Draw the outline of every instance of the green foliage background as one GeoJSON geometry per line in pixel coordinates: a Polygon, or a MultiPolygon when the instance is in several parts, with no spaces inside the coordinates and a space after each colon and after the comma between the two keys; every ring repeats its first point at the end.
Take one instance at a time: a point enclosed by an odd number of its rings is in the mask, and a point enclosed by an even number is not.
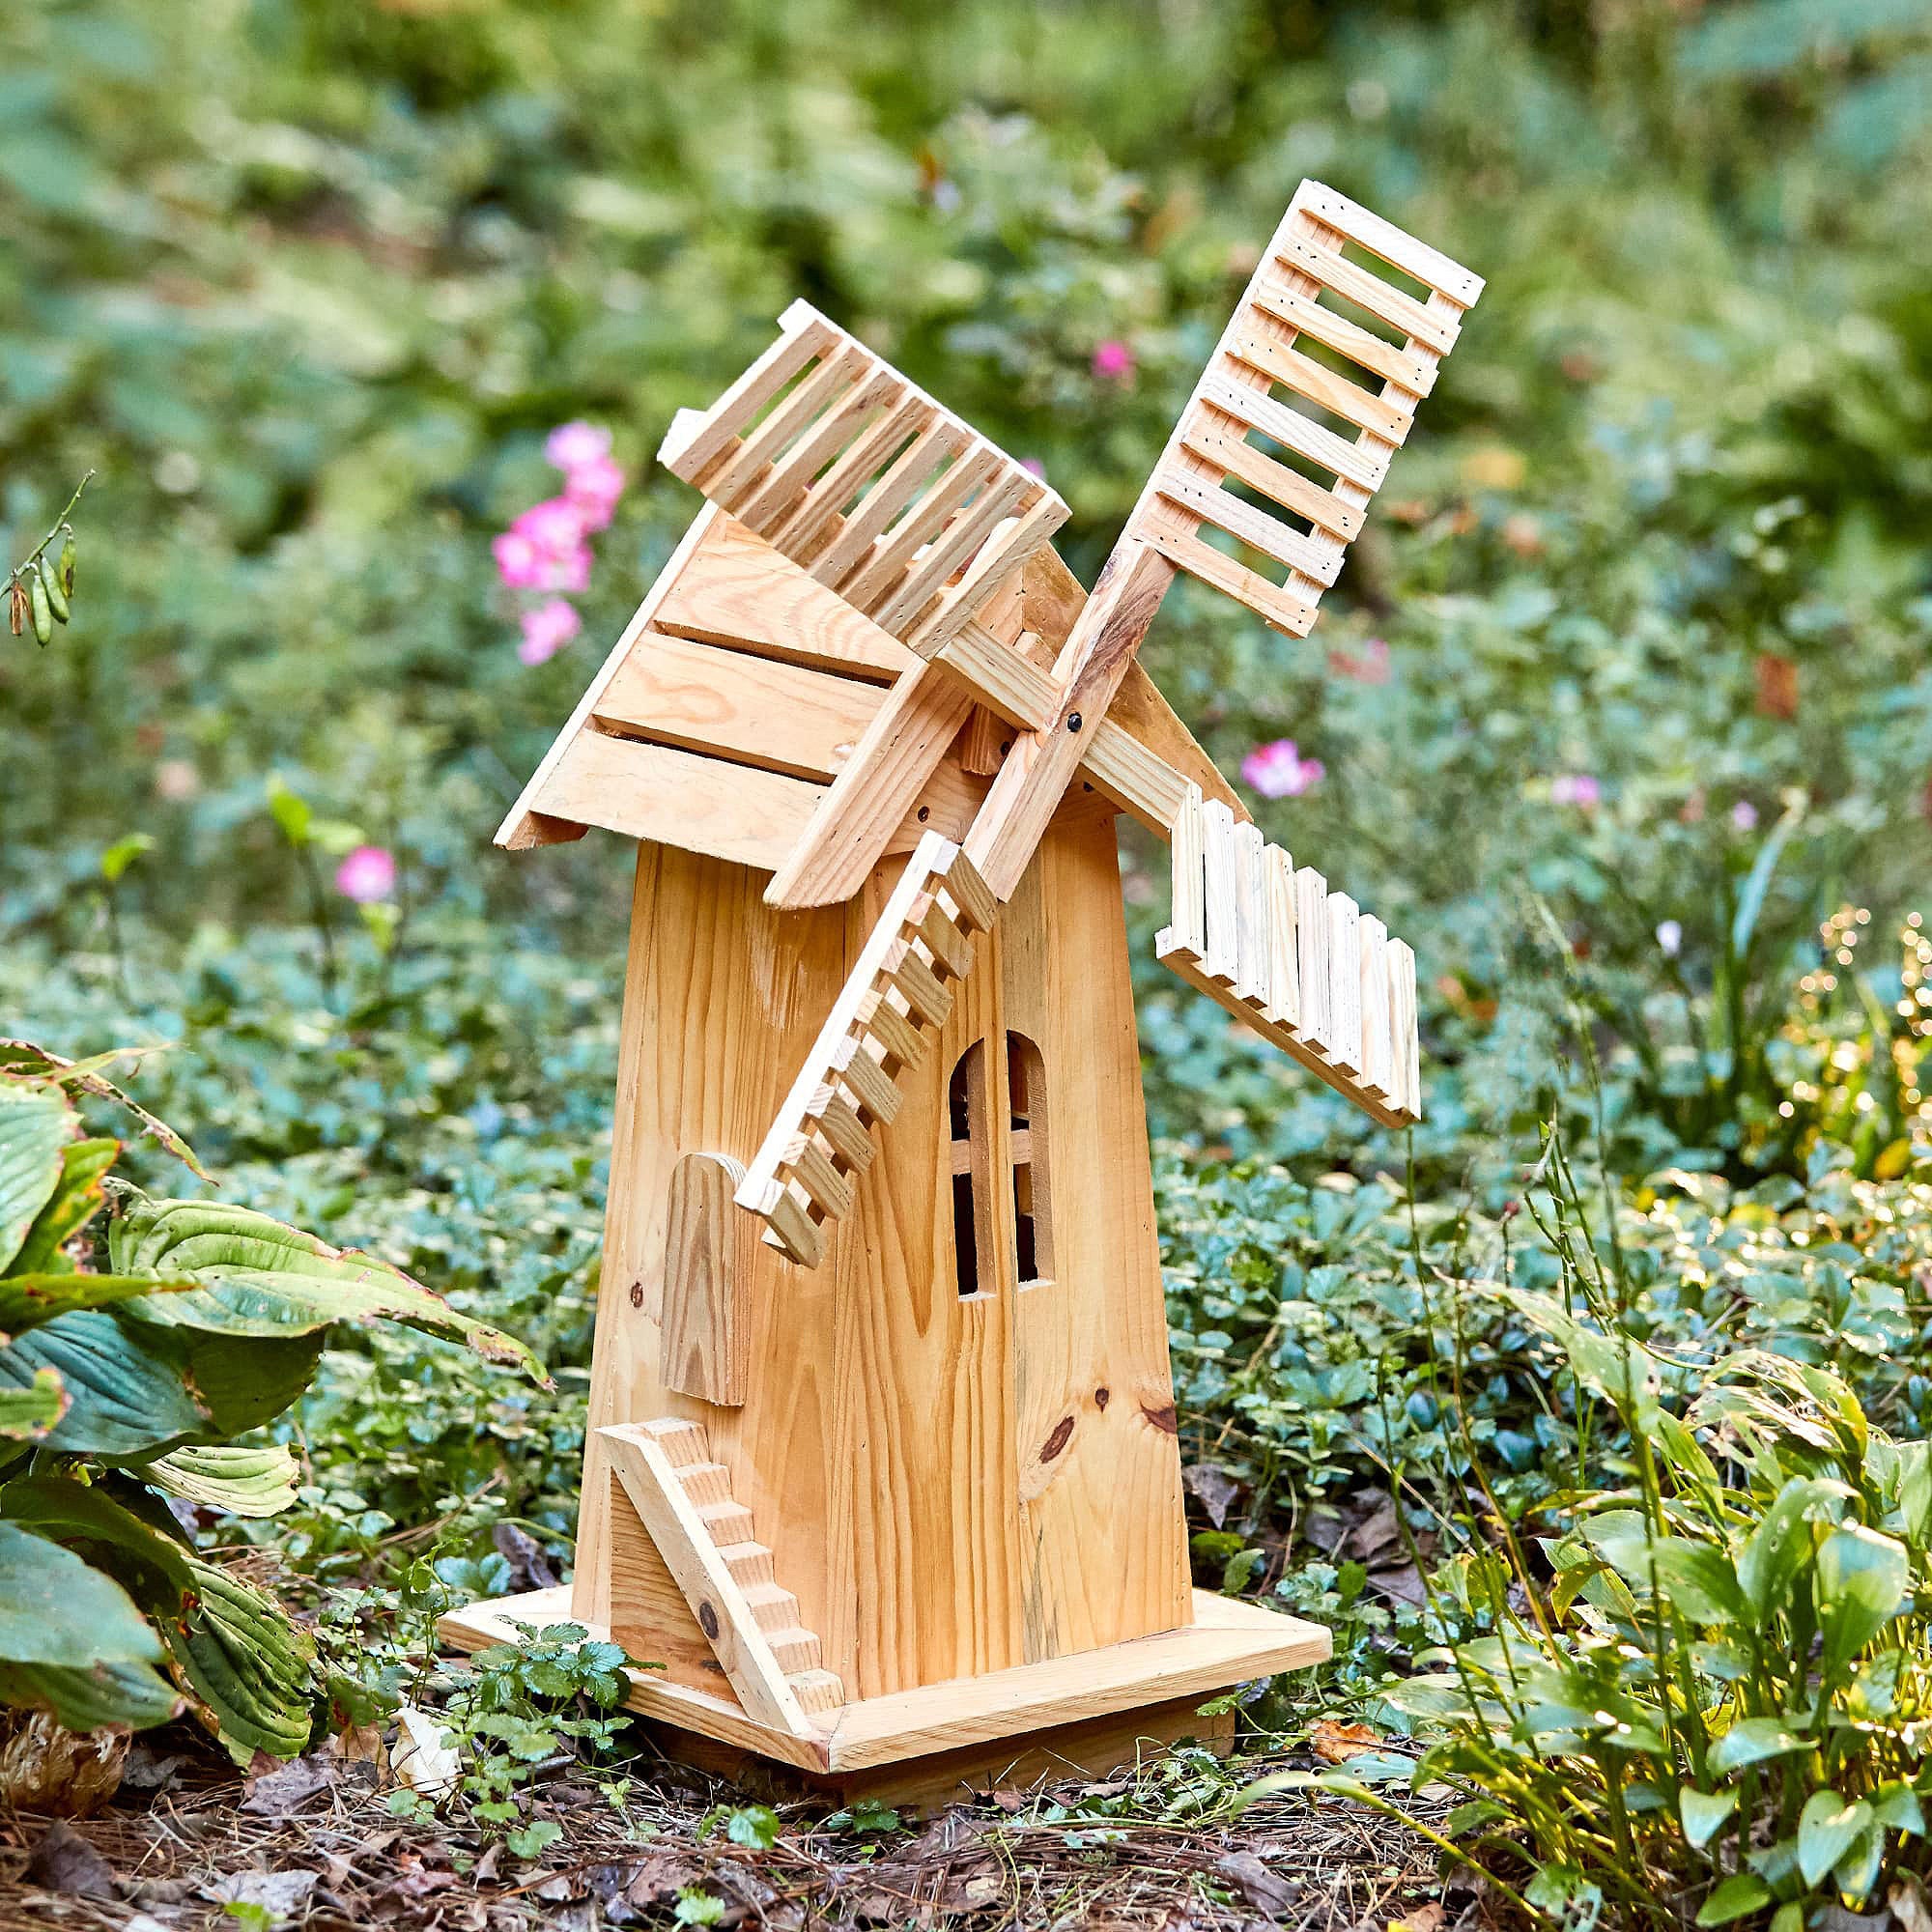
{"type": "MultiPolygon", "coordinates": [[[[230,1196],[377,1251],[540,1349],[563,1390],[539,1399],[419,1338],[376,1335],[329,1357],[299,1419],[309,1487],[283,1557],[318,1578],[380,1577],[469,1494],[564,1545],[573,1516],[629,857],[611,838],[516,858],[489,850],[496,822],[695,507],[649,458],[673,410],[710,399],[803,293],[1049,476],[1075,508],[1062,550],[1090,580],[1266,233],[1303,174],[1323,178],[1474,267],[1490,284],[1310,644],[1293,645],[1185,584],[1164,610],[1148,663],[1224,764],[1282,734],[1326,765],[1321,787],[1261,810],[1270,835],[1360,894],[1423,957],[1429,1121],[1405,1149],[1147,965],[1142,1003],[1184,1414],[1254,1488],[1245,1528],[1269,1548],[1392,1459],[1427,1466],[1448,1518],[1466,1508],[1437,1389],[1426,1287],[1490,1264],[1539,1118],[1591,1127],[1651,1249],[1644,1319],[1693,1352],[1746,1309],[1758,1340],[1833,1360],[1897,1430],[1922,1419],[1922,1146],[1890,924],[1925,883],[1932,743],[1932,298],[1924,275],[1932,29],[1905,0],[1554,0],[1512,6],[1182,0],[890,7],[852,0],[28,0],[0,15],[0,518],[10,557],[27,550],[90,466],[76,620],[49,649],[0,641],[0,1017],[71,1053],[140,1038],[184,1042],[143,1073],[142,1097],[191,1131],[230,1196]],[[488,538],[552,484],[542,435],[576,415],[611,424],[635,484],[598,548],[584,638],[541,668],[522,667],[488,538]],[[324,900],[344,971],[327,985],[309,878],[267,801],[270,776],[403,862],[395,943],[324,900]],[[1817,923],[1846,898],[1870,911],[1859,968],[1820,993],[1817,923]],[[1091,373],[1103,340],[1132,349],[1130,384],[1091,373]],[[1349,675],[1378,636],[1393,650],[1386,684],[1349,675]],[[1553,779],[1597,778],[1594,809],[1554,802],[1553,779]]],[[[1523,1334],[1495,1324],[1468,1416],[1501,1458],[1513,1509],[1549,1492],[1576,1436],[1523,1334]]],[[[1128,840],[1130,916],[1143,942],[1166,896],[1159,856],[1128,840]]],[[[462,1576],[489,1588],[503,1565],[459,1511],[462,1576]]]]}

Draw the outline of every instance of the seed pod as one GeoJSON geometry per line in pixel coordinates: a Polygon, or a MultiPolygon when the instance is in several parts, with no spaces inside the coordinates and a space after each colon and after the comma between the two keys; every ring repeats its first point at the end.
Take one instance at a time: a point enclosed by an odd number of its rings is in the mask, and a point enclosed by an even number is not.
{"type": "Polygon", "coordinates": [[[73,589],[76,550],[72,535],[69,533],[66,537],[59,554],[58,572],[63,591],[71,597],[73,589]]]}
{"type": "Polygon", "coordinates": [[[36,574],[31,587],[31,607],[33,629],[38,641],[43,647],[50,643],[53,632],[53,621],[50,604],[43,579],[36,574]]]}
{"type": "Polygon", "coordinates": [[[53,560],[43,554],[39,566],[40,580],[44,588],[53,616],[62,624],[69,622],[70,611],[67,596],[61,584],[53,560]]]}
{"type": "Polygon", "coordinates": [[[14,577],[10,583],[10,620],[12,635],[15,637],[21,636],[27,619],[28,610],[27,593],[18,579],[14,577]]]}

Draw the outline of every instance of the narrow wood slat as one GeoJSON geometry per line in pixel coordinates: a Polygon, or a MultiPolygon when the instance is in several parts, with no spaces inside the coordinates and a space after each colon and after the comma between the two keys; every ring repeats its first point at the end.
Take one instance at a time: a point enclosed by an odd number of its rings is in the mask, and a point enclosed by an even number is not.
{"type": "Polygon", "coordinates": [[[1359,533],[1364,522],[1362,510],[1243,440],[1240,424],[1210,405],[1196,412],[1184,429],[1182,440],[1187,449],[1295,515],[1304,517],[1317,528],[1346,542],[1359,533]]]}
{"type": "Polygon", "coordinates": [[[1296,938],[1300,1009],[1299,1032],[1315,1051],[1327,1058],[1331,1044],[1329,1017],[1329,967],[1327,938],[1327,888],[1324,876],[1306,867],[1295,873],[1296,938]]]}
{"type": "Polygon", "coordinates": [[[809,1115],[838,1157],[856,1173],[866,1172],[875,1155],[876,1150],[867,1130],[855,1109],[835,1091],[828,1091],[814,1102],[809,1115]]]}
{"type": "Polygon", "coordinates": [[[1000,523],[1007,520],[1033,484],[1024,471],[1002,476],[996,472],[955,522],[933,538],[928,549],[913,558],[898,588],[875,610],[875,620],[896,635],[944,590],[953,573],[968,563],[1000,523]]]}
{"type": "Polygon", "coordinates": [[[1006,721],[1028,730],[1042,729],[1050,723],[1058,707],[1059,689],[1050,675],[976,623],[969,622],[938,648],[934,660],[961,678],[979,701],[1006,721]]]}
{"type": "Polygon", "coordinates": [[[812,425],[735,513],[743,524],[764,535],[772,525],[791,510],[800,495],[811,486],[815,476],[867,429],[874,412],[883,410],[889,419],[906,385],[894,370],[882,364],[863,373],[848,394],[812,425]]]}
{"type": "Polygon", "coordinates": [[[1315,621],[1316,606],[1293,595],[1198,538],[1151,529],[1146,536],[1147,544],[1180,569],[1231,596],[1274,628],[1293,637],[1305,636],[1315,621]]]}
{"type": "Polygon", "coordinates": [[[1204,831],[1204,799],[1199,786],[1189,783],[1180,811],[1174,823],[1171,847],[1172,904],[1170,918],[1172,930],[1179,944],[1198,954],[1206,951],[1206,918],[1204,831]]]}
{"type": "Polygon", "coordinates": [[[907,642],[923,656],[930,657],[971,618],[979,604],[1009,573],[1020,567],[1044,546],[1068,514],[1066,505],[1055,496],[1046,494],[1006,529],[996,531],[960,584],[946,593],[939,607],[907,634],[907,642]]]}
{"type": "Polygon", "coordinates": [[[1283,238],[1279,258],[1324,287],[1399,330],[1410,341],[1420,343],[1440,355],[1450,353],[1461,331],[1455,320],[1392,288],[1387,282],[1352,263],[1337,251],[1305,238],[1293,235],[1283,238]]]}
{"type": "Polygon", "coordinates": [[[1341,568],[1341,554],[1329,547],[1318,546],[1293,528],[1203,479],[1169,469],[1155,479],[1160,496],[1184,507],[1251,547],[1325,586],[1333,582],[1341,568]]]}
{"type": "Polygon", "coordinates": [[[769,1204],[760,1210],[768,1223],[767,1243],[778,1247],[798,1264],[814,1270],[823,1259],[824,1231],[810,1215],[803,1204],[788,1186],[778,1182],[771,1188],[769,1204]]]}
{"type": "Polygon", "coordinates": [[[1387,401],[1300,352],[1250,331],[1236,337],[1232,349],[1240,360],[1262,371],[1304,398],[1395,444],[1401,445],[1413,422],[1412,409],[1405,404],[1387,401]]]}
{"type": "Polygon", "coordinates": [[[890,1000],[881,988],[865,1007],[861,1023],[863,1030],[878,1042],[888,1059],[897,1062],[902,1069],[910,1070],[918,1066],[926,1055],[926,1040],[913,1018],[890,1000]]]}
{"type": "Polygon", "coordinates": [[[1236,899],[1236,968],[1234,987],[1238,997],[1266,1006],[1268,990],[1268,960],[1264,854],[1265,842],[1259,827],[1247,821],[1234,826],[1236,899]]]}
{"type": "Polygon", "coordinates": [[[970,969],[973,958],[972,940],[952,922],[936,899],[917,927],[919,937],[933,956],[935,966],[953,979],[963,978],[970,969]]]}
{"type": "Polygon", "coordinates": [[[829,1153],[814,1141],[807,1137],[796,1147],[789,1163],[790,1177],[831,1219],[842,1219],[854,1204],[855,1194],[851,1179],[838,1170],[829,1153]]]}
{"type": "Polygon", "coordinates": [[[1326,909],[1329,956],[1329,997],[1328,1033],[1332,1057],[1358,1076],[1363,1068],[1359,910],[1355,901],[1346,894],[1330,892],[1326,909]]]}
{"type": "Polygon", "coordinates": [[[908,944],[904,954],[891,970],[892,982],[907,1000],[909,1009],[924,1024],[936,1029],[944,1024],[952,1009],[953,997],[922,955],[908,944]]]}
{"type": "Polygon", "coordinates": [[[821,363],[743,441],[738,452],[700,479],[706,495],[735,515],[740,503],[753,496],[771,467],[779,463],[796,437],[859,383],[871,360],[867,352],[855,344],[829,352],[821,363]]]}
{"type": "Polygon", "coordinates": [[[998,902],[975,866],[962,850],[955,848],[944,861],[934,866],[932,876],[942,884],[962,923],[972,930],[982,933],[990,932],[998,912],[998,902]]]}
{"type": "Polygon", "coordinates": [[[794,304],[781,319],[780,338],[746,369],[686,433],[679,437],[676,423],[660,447],[659,460],[680,479],[694,482],[731,442],[742,426],[837,336],[832,326],[804,304],[794,304]],[[796,327],[785,327],[795,317],[796,327]]]}
{"type": "Polygon", "coordinates": [[[987,483],[1000,467],[1001,455],[995,447],[982,443],[965,452],[938,476],[837,587],[849,602],[869,614],[884,607],[915,554],[939,534],[946,521],[975,490],[987,483]]]}
{"type": "Polygon", "coordinates": [[[867,1115],[880,1127],[890,1125],[902,1105],[903,1095],[880,1060],[871,1053],[863,1039],[847,1039],[836,1062],[836,1072],[867,1115]]]}
{"type": "Polygon", "coordinates": [[[1254,289],[1251,299],[1264,312],[1350,359],[1369,373],[1381,377],[1418,399],[1427,396],[1435,386],[1435,370],[1423,361],[1314,299],[1273,282],[1264,282],[1254,289]]]}
{"type": "Polygon", "coordinates": [[[1386,928],[1380,920],[1365,914],[1359,923],[1360,990],[1358,995],[1361,1017],[1362,1049],[1360,1065],[1364,1084],[1395,1104],[1403,1098],[1395,1076],[1386,928]]]}
{"type": "Polygon", "coordinates": [[[942,415],[936,416],[871,487],[852,512],[834,543],[810,560],[810,573],[820,582],[836,587],[942,463],[963,451],[971,436],[963,426],[942,415]]]}
{"type": "Polygon", "coordinates": [[[1392,1028],[1400,1067],[1401,1104],[1407,1113],[1419,1119],[1421,1114],[1421,1090],[1419,1065],[1418,1014],[1415,956],[1410,947],[1401,940],[1391,939],[1388,946],[1392,1014],[1392,1028]]]}
{"type": "Polygon", "coordinates": [[[1238,872],[1233,814],[1219,800],[1206,800],[1203,809],[1204,896],[1207,945],[1203,948],[1204,969],[1215,980],[1233,984],[1238,969],[1238,872]]]}
{"type": "Polygon", "coordinates": [[[1266,940],[1268,954],[1266,1009],[1269,1019],[1293,1028],[1301,1014],[1295,938],[1294,877],[1292,857],[1281,847],[1270,844],[1264,849],[1266,940]]]}
{"type": "Polygon", "coordinates": [[[1329,227],[1419,282],[1449,297],[1465,307],[1474,303],[1485,288],[1484,280],[1447,256],[1324,184],[1306,183],[1300,198],[1306,210],[1329,227]]]}
{"type": "Polygon", "coordinates": [[[854,441],[811,487],[807,496],[769,533],[772,543],[793,558],[810,554],[815,539],[830,531],[860,488],[895,459],[903,445],[924,431],[936,417],[935,408],[917,399],[902,396],[889,407],[885,414],[854,441]]]}
{"type": "Polygon", "coordinates": [[[886,697],[882,688],[767,658],[647,631],[599,695],[592,715],[606,728],[806,779],[829,781],[850,755],[886,697]]]}
{"type": "Polygon", "coordinates": [[[1366,446],[1347,440],[1297,411],[1213,370],[1203,380],[1202,394],[1208,402],[1346,481],[1371,493],[1378,489],[1387,474],[1387,457],[1374,445],[1366,446]]]}

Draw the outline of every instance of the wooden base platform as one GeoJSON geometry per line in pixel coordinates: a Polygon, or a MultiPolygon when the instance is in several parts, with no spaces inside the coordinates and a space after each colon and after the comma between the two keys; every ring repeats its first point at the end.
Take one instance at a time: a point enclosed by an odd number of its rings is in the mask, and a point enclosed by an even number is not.
{"type": "MultiPolygon", "coordinates": [[[[631,1670],[627,1706],[645,1718],[668,1754],[733,1777],[773,1773],[843,1800],[867,1797],[908,1804],[937,1804],[961,1792],[1079,1775],[1105,1776],[1185,1738],[1225,1752],[1233,1741],[1233,1717],[1202,1718],[1198,1706],[1232,1686],[1326,1661],[1332,1646],[1325,1629],[1245,1603],[1196,1591],[1193,1626],[1067,1657],[860,1701],[827,1713],[817,1733],[808,1739],[757,1723],[731,1697],[663,1680],[654,1671],[631,1670]]],[[[513,1621],[538,1627],[572,1620],[568,1586],[469,1605],[441,1618],[439,1634],[451,1647],[469,1652],[519,1638],[513,1621]]]]}

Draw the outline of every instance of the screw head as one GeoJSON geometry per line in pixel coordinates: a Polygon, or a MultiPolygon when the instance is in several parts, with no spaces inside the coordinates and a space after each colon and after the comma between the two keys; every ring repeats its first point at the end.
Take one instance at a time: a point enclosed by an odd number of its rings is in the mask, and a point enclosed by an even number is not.
{"type": "Polygon", "coordinates": [[[1066,728],[1071,733],[1077,733],[1082,727],[1082,714],[1076,711],[1068,716],[1066,723],[1066,728]]]}

